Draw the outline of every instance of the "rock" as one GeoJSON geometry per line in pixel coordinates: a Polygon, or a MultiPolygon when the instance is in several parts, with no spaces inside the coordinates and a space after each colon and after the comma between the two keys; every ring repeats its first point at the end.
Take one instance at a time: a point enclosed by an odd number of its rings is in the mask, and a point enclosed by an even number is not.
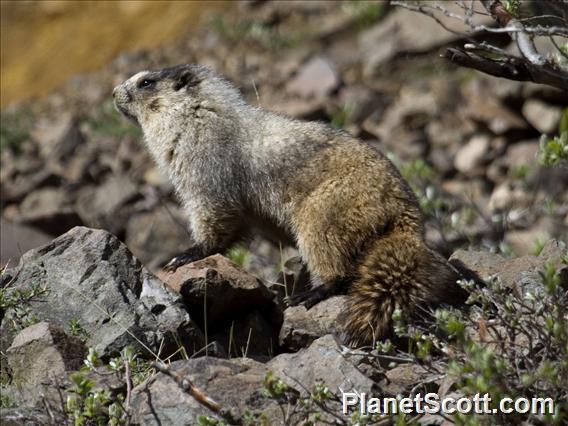
{"type": "Polygon", "coordinates": [[[37,384],[63,375],[68,371],[77,371],[83,364],[83,360],[87,352],[84,344],[79,338],[66,335],[63,330],[46,322],[40,322],[24,329],[17,334],[7,352],[7,358],[12,374],[12,383],[19,385],[28,384],[37,384]]]}
{"type": "Polygon", "coordinates": [[[433,375],[420,365],[409,363],[407,364],[401,364],[387,371],[385,375],[386,377],[386,382],[380,386],[382,390],[392,395],[404,394],[405,395],[418,383],[426,381],[427,377],[433,375]]]}
{"type": "Polygon", "coordinates": [[[17,314],[12,307],[7,309],[0,327],[2,336],[3,348],[15,331],[13,321],[17,324],[23,309],[27,315],[66,329],[72,320],[78,322],[87,334],[86,345],[93,348],[102,356],[116,355],[124,346],[131,345],[139,349],[143,357],[154,358],[158,352],[164,357],[178,350],[181,343],[189,353],[202,347],[203,336],[183,306],[181,298],[145,269],[140,263],[117,238],[105,231],[77,227],[46,245],[30,251],[23,255],[17,268],[12,275],[11,290],[23,292],[35,292],[35,296],[22,303],[17,314]]]}
{"type": "Polygon", "coordinates": [[[494,97],[495,87],[496,84],[494,79],[488,80],[489,79],[477,80],[472,81],[463,88],[463,99],[467,101],[462,113],[471,120],[477,121],[485,123],[494,134],[501,135],[514,130],[526,130],[528,127],[526,122],[518,115],[502,104],[499,99],[494,97]]]}
{"type": "Polygon", "coordinates": [[[288,350],[296,351],[307,346],[316,339],[323,336],[323,335],[336,332],[336,324],[345,304],[347,296],[334,296],[323,301],[317,304],[308,310],[303,306],[298,306],[290,307],[284,311],[284,318],[279,337],[279,344],[288,350]]]}
{"type": "Polygon", "coordinates": [[[279,344],[284,348],[291,351],[296,351],[308,345],[320,336],[318,324],[308,314],[307,309],[303,306],[294,306],[287,308],[284,312],[284,317],[279,336],[279,344]]]}
{"type": "Polygon", "coordinates": [[[522,207],[526,205],[530,202],[530,195],[523,188],[508,181],[505,181],[504,183],[496,187],[490,197],[488,205],[489,209],[494,212],[505,211],[510,210],[515,207],[522,207]]]}
{"type": "Polygon", "coordinates": [[[328,60],[323,57],[318,56],[311,59],[305,64],[301,68],[298,73],[293,79],[289,81],[286,87],[287,91],[303,98],[323,98],[337,88],[340,82],[339,78],[333,66],[328,60]]]}
{"type": "Polygon", "coordinates": [[[126,225],[126,232],[125,243],[136,257],[151,270],[155,270],[172,258],[190,246],[190,238],[185,216],[180,208],[170,203],[159,207],[149,212],[139,214],[131,218],[126,225]]]}
{"type": "Polygon", "coordinates": [[[120,233],[124,228],[131,212],[124,206],[129,202],[139,196],[138,190],[135,184],[126,176],[117,176],[111,175],[102,185],[95,187],[85,187],[80,193],[76,205],[76,209],[84,223],[91,227],[108,229],[111,233],[120,233]]]}
{"type": "Polygon", "coordinates": [[[254,311],[266,312],[269,317],[278,316],[272,294],[259,279],[247,273],[225,257],[217,254],[178,268],[176,272],[169,274],[161,274],[160,276],[169,287],[181,294],[186,305],[198,322],[204,317],[204,304],[206,308],[206,317],[209,330],[214,330],[230,323],[240,317],[254,311]]]}
{"type": "Polygon", "coordinates": [[[2,179],[0,182],[0,199],[4,202],[19,202],[31,193],[31,192],[36,191],[40,188],[50,186],[57,186],[61,184],[61,178],[48,169],[43,169],[29,175],[18,174],[8,179],[2,179]]]}
{"type": "MultiPolygon", "coordinates": [[[[16,408],[4,408],[0,409],[0,423],[4,426],[20,426],[24,425],[28,426],[47,425],[52,425],[53,421],[49,416],[45,409],[32,409],[25,407],[18,407],[16,408]]],[[[65,420],[62,418],[57,418],[63,425],[65,420]]]]}
{"type": "Polygon", "coordinates": [[[520,141],[508,147],[504,158],[505,164],[508,166],[509,170],[525,166],[532,167],[536,165],[536,159],[539,148],[539,144],[537,140],[530,140],[526,141],[520,141]]]}
{"type": "MultiPolygon", "coordinates": [[[[276,403],[262,396],[263,381],[268,371],[264,365],[248,359],[223,360],[210,357],[204,357],[182,361],[177,361],[170,364],[170,369],[182,377],[189,377],[196,387],[225,408],[230,408],[241,416],[248,410],[256,414],[264,412],[268,419],[269,424],[280,424],[276,403]]],[[[212,412],[200,404],[191,396],[180,388],[173,379],[161,373],[158,374],[134,389],[132,394],[133,424],[149,425],[159,424],[163,426],[197,424],[199,415],[213,416],[212,412]]]]}
{"type": "Polygon", "coordinates": [[[68,112],[58,116],[56,120],[40,120],[36,128],[32,131],[32,135],[37,141],[44,159],[48,159],[52,162],[63,162],[69,159],[79,145],[83,144],[85,140],[79,128],[79,120],[68,112]]]}
{"type": "Polygon", "coordinates": [[[512,250],[516,255],[521,256],[533,253],[538,243],[549,240],[551,236],[551,232],[554,228],[553,224],[543,218],[528,229],[516,230],[510,230],[505,235],[504,241],[512,250]]]}
{"type": "Polygon", "coordinates": [[[460,148],[455,157],[454,161],[454,165],[456,169],[464,174],[468,175],[475,171],[482,163],[484,158],[488,151],[490,146],[490,139],[486,136],[475,136],[469,140],[466,144],[460,148]]]}
{"type": "Polygon", "coordinates": [[[313,306],[308,312],[311,317],[325,334],[330,334],[336,331],[335,325],[336,326],[340,315],[344,310],[348,296],[332,296],[313,306]]]}
{"type": "Polygon", "coordinates": [[[17,224],[7,221],[2,218],[0,220],[0,227],[2,231],[0,234],[0,269],[6,265],[10,266],[15,266],[18,262],[22,254],[30,249],[38,247],[49,242],[53,238],[46,234],[31,227],[17,224]]]}
{"type": "MultiPolygon", "coordinates": [[[[340,394],[340,389],[344,392],[354,391],[368,393],[372,393],[374,382],[363,374],[341,354],[341,347],[332,335],[327,335],[316,340],[307,348],[293,354],[280,354],[265,365],[290,386],[297,388],[299,382],[307,389],[313,389],[317,383],[325,383],[332,392],[340,394]]],[[[305,393],[305,389],[298,389],[301,393],[305,393]]]]}
{"type": "Polygon", "coordinates": [[[58,235],[63,233],[74,227],[82,224],[81,219],[70,205],[69,200],[68,193],[63,187],[53,188],[48,187],[36,190],[32,192],[24,199],[20,205],[17,214],[9,219],[17,223],[29,225],[51,235],[58,235]]]}
{"type": "MultiPolygon", "coordinates": [[[[381,66],[393,58],[396,53],[426,52],[457,39],[457,35],[446,30],[430,17],[400,8],[395,8],[382,20],[369,29],[361,33],[359,37],[359,49],[364,62],[364,75],[369,76],[375,75],[381,66]],[[419,27],[422,31],[415,31],[419,27]]],[[[450,19],[442,13],[432,10],[435,15],[449,26],[459,32],[465,30],[464,26],[459,25],[458,21],[450,19]]],[[[456,11],[456,5],[444,4],[447,9],[456,11]]],[[[474,19],[478,19],[477,15],[474,19]]]]}
{"type": "Polygon", "coordinates": [[[376,93],[371,89],[363,85],[350,85],[341,89],[338,95],[338,103],[342,111],[345,115],[345,125],[356,123],[360,123],[372,113],[376,113],[381,114],[387,105],[386,96],[376,93]]]}
{"type": "Polygon", "coordinates": [[[566,244],[560,241],[550,240],[544,247],[539,256],[527,255],[512,259],[507,259],[500,255],[484,251],[466,250],[460,249],[453,253],[449,260],[452,262],[458,261],[466,267],[478,274],[481,279],[488,280],[494,276],[498,276],[506,287],[514,288],[516,285],[525,288],[529,288],[533,286],[535,282],[540,280],[538,272],[543,269],[545,264],[550,261],[560,267],[562,254],[566,252],[566,244]]]}
{"type": "Polygon", "coordinates": [[[380,139],[388,149],[402,159],[408,160],[423,156],[426,152],[427,142],[425,127],[429,120],[440,111],[435,99],[431,93],[426,93],[412,89],[405,89],[400,92],[399,97],[386,110],[383,115],[377,112],[370,115],[362,124],[363,129],[380,139]]]}
{"type": "Polygon", "coordinates": [[[555,107],[536,99],[529,99],[524,104],[522,110],[523,115],[532,126],[542,133],[549,134],[554,134],[558,132],[558,124],[562,115],[562,109],[555,107]]]}

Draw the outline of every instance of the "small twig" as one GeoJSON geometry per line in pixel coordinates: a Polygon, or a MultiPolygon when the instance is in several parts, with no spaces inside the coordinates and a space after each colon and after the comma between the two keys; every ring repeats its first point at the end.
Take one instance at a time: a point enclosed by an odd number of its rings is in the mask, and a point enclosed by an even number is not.
{"type": "Polygon", "coordinates": [[[47,401],[45,394],[41,393],[41,399],[44,406],[51,420],[52,424],[57,424],[56,421],[55,416],[51,408],[49,401],[47,401]]]}
{"type": "Polygon", "coordinates": [[[259,106],[261,106],[261,103],[259,94],[256,86],[255,81],[256,80],[252,79],[252,83],[255,93],[258,105],[259,106]]]}
{"type": "Polygon", "coordinates": [[[201,390],[195,386],[193,382],[188,377],[184,377],[177,373],[172,371],[165,365],[159,362],[155,362],[151,364],[155,369],[172,378],[183,391],[191,396],[199,403],[221,417],[230,424],[235,425],[241,425],[242,421],[239,417],[234,415],[229,409],[224,408],[218,403],[208,396],[201,390]]]}
{"type": "MultiPolygon", "coordinates": [[[[330,415],[337,420],[339,424],[343,425],[347,424],[344,418],[333,410],[328,407],[323,403],[312,397],[312,392],[297,379],[295,377],[291,376],[285,371],[283,371],[284,375],[294,382],[304,390],[309,396],[312,401],[322,410],[330,415]]],[[[333,394],[335,398],[334,401],[337,402],[339,401],[339,397],[337,395],[333,394]]]]}
{"type": "Polygon", "coordinates": [[[124,363],[125,372],[126,392],[126,411],[128,416],[130,412],[131,395],[132,391],[132,379],[131,375],[130,364],[128,360],[125,360],[124,363]]]}
{"type": "MultiPolygon", "coordinates": [[[[499,0],[482,0],[482,4],[499,24],[499,25],[505,29],[514,29],[518,31],[516,34],[511,34],[511,37],[516,41],[518,49],[525,58],[535,65],[544,65],[546,61],[537,51],[533,40],[529,35],[527,29],[524,25],[515,18],[511,14],[499,0]]],[[[547,30],[552,29],[556,27],[549,27],[547,30]]]]}
{"type": "Polygon", "coordinates": [[[499,61],[490,59],[454,48],[448,48],[441,56],[458,65],[474,69],[492,75],[518,81],[530,81],[555,87],[568,91],[568,74],[547,65],[541,66],[532,64],[522,58],[507,58],[499,61]]]}

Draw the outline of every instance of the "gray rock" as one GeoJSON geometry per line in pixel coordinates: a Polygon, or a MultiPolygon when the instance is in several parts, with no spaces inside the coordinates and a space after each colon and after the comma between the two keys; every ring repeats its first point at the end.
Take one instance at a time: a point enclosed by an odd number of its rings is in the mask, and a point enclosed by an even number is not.
{"type": "MultiPolygon", "coordinates": [[[[52,425],[53,421],[46,412],[45,409],[38,409],[23,407],[16,408],[10,408],[6,409],[4,408],[0,409],[0,423],[4,426],[23,426],[52,425]]],[[[60,418],[61,422],[64,420],[60,418]]]]}
{"type": "Polygon", "coordinates": [[[330,333],[335,333],[337,321],[345,304],[346,296],[334,296],[323,301],[317,304],[308,310],[303,306],[298,306],[290,307],[284,311],[284,318],[279,337],[279,341],[281,346],[288,350],[296,351],[307,346],[316,339],[330,333]]]}
{"type": "Polygon", "coordinates": [[[15,222],[22,224],[26,224],[39,229],[51,235],[58,235],[67,231],[75,226],[82,224],[81,220],[70,204],[67,191],[63,188],[42,188],[29,193],[20,205],[18,210],[11,219],[15,222]]]}
{"type": "Polygon", "coordinates": [[[512,259],[508,259],[498,254],[492,253],[485,251],[466,250],[460,249],[452,254],[449,261],[459,261],[469,269],[477,273],[481,279],[487,280],[497,275],[505,285],[511,288],[516,286],[529,289],[540,280],[538,272],[544,268],[546,262],[551,261],[560,267],[561,257],[566,251],[566,244],[560,241],[550,240],[544,247],[539,256],[527,255],[512,259]]]}
{"type": "Polygon", "coordinates": [[[77,118],[68,113],[60,115],[56,120],[40,120],[36,127],[32,132],[32,136],[37,140],[42,156],[52,162],[60,162],[68,160],[78,146],[84,143],[84,138],[79,128],[79,123],[77,118]]]}
{"type": "MultiPolygon", "coordinates": [[[[66,329],[72,320],[77,321],[87,332],[86,346],[92,347],[104,356],[115,355],[126,345],[137,346],[143,356],[153,358],[161,349],[161,357],[176,351],[181,343],[189,353],[202,347],[203,336],[184,308],[180,297],[147,271],[118,239],[106,231],[77,227],[43,247],[27,252],[21,259],[10,285],[14,291],[29,292],[32,288],[43,290],[19,307],[32,316],[66,329]]],[[[0,328],[4,346],[14,332],[19,314],[11,307],[5,313],[0,328]]]]}
{"type": "Polygon", "coordinates": [[[538,140],[529,140],[527,141],[520,141],[508,147],[504,159],[505,163],[510,169],[524,166],[528,166],[532,167],[536,165],[536,159],[539,148],[538,140]]]}
{"type": "MultiPolygon", "coordinates": [[[[223,407],[233,409],[237,414],[242,416],[247,410],[256,413],[264,412],[270,420],[270,424],[279,424],[276,420],[278,414],[276,404],[262,396],[263,381],[268,371],[264,365],[249,359],[226,360],[209,357],[205,357],[184,361],[177,361],[171,364],[170,369],[182,377],[186,376],[190,378],[194,384],[208,396],[217,402],[223,407]]],[[[190,425],[197,424],[198,417],[202,415],[214,416],[212,412],[198,403],[194,398],[181,390],[174,380],[162,373],[158,374],[134,389],[132,397],[132,406],[134,414],[133,422],[142,425],[190,425]]]]}
{"type": "Polygon", "coordinates": [[[353,391],[371,393],[374,382],[360,371],[342,355],[340,346],[334,337],[327,335],[316,340],[307,348],[293,354],[280,354],[267,363],[267,367],[289,385],[305,393],[304,389],[298,389],[298,383],[302,384],[305,388],[311,390],[318,383],[325,383],[331,391],[340,394],[340,389],[345,392],[353,391]]]}
{"type": "MultiPolygon", "coordinates": [[[[374,76],[380,67],[394,57],[398,52],[426,52],[458,38],[456,34],[446,30],[430,17],[399,8],[395,8],[388,16],[360,35],[359,40],[359,47],[361,55],[364,60],[364,75],[369,76],[374,76]],[[415,31],[418,27],[421,31],[415,31]]],[[[438,19],[457,31],[466,30],[457,20],[450,19],[442,13],[432,10],[438,19]]],[[[444,7],[459,13],[460,11],[456,6],[448,3],[444,7]]]]}
{"type": "Polygon", "coordinates": [[[370,115],[362,124],[364,130],[376,136],[386,145],[387,149],[402,159],[414,159],[422,156],[426,153],[427,138],[425,132],[426,125],[431,118],[436,116],[439,111],[439,107],[434,96],[430,93],[426,93],[412,89],[401,90],[398,98],[389,106],[383,114],[376,112],[370,115]]]}
{"type": "Polygon", "coordinates": [[[522,111],[523,115],[532,126],[542,133],[551,134],[558,132],[558,124],[562,115],[562,111],[560,108],[552,106],[536,99],[529,99],[524,103],[522,111]]]}
{"type": "Polygon", "coordinates": [[[40,322],[24,329],[17,334],[7,352],[7,358],[12,374],[12,383],[20,385],[25,384],[38,384],[47,379],[62,376],[68,371],[78,370],[83,364],[83,360],[87,352],[84,344],[79,338],[66,335],[63,330],[46,322],[40,322]]]}
{"type": "Polygon", "coordinates": [[[300,69],[298,73],[287,85],[287,90],[291,93],[304,98],[323,98],[335,89],[339,85],[340,81],[338,76],[332,64],[326,59],[322,57],[315,57],[310,60],[300,69]]]}
{"type": "Polygon", "coordinates": [[[89,227],[102,228],[106,229],[115,234],[121,232],[124,228],[128,219],[130,218],[131,212],[125,205],[134,199],[139,196],[137,186],[126,176],[119,176],[111,175],[102,185],[95,187],[85,187],[80,193],[76,205],[76,209],[84,223],[89,227]]]}
{"type": "MultiPolygon", "coordinates": [[[[7,202],[19,202],[31,193],[31,192],[43,187],[57,185],[61,184],[61,179],[50,170],[45,168],[30,174],[22,174],[18,173],[13,176],[7,176],[0,181],[0,200],[7,202]]],[[[4,164],[2,164],[2,169],[4,168],[4,164]]]]}
{"type": "Polygon", "coordinates": [[[538,244],[549,240],[554,229],[554,224],[549,218],[543,217],[527,229],[521,229],[511,230],[507,232],[504,238],[504,241],[516,255],[520,256],[532,254],[538,244]]]}
{"type": "Polygon", "coordinates": [[[280,346],[287,350],[296,351],[307,346],[316,339],[321,336],[319,327],[316,321],[311,318],[307,309],[303,306],[294,306],[287,308],[284,312],[284,317],[279,336],[279,342],[280,346]]]}
{"type": "Polygon", "coordinates": [[[488,208],[493,212],[510,210],[516,207],[526,207],[531,201],[531,197],[521,185],[516,185],[514,182],[506,181],[495,187],[490,197],[488,204],[488,208]]]}
{"type": "Polygon", "coordinates": [[[463,87],[463,98],[467,100],[467,104],[463,111],[471,120],[484,122],[491,131],[497,135],[501,135],[514,129],[519,129],[524,130],[528,128],[526,121],[522,119],[519,115],[509,109],[497,98],[495,98],[496,84],[495,80],[480,79],[480,80],[475,79],[463,87]]]}
{"type": "Polygon", "coordinates": [[[477,136],[470,139],[465,145],[460,148],[455,157],[454,161],[454,165],[457,170],[467,175],[468,175],[475,171],[481,164],[490,147],[490,139],[486,136],[477,136]]]}
{"type": "Polygon", "coordinates": [[[425,382],[428,377],[433,375],[420,365],[409,363],[407,364],[400,364],[389,370],[385,374],[385,382],[380,384],[382,390],[392,395],[402,394],[406,394],[418,383],[425,382]]]}

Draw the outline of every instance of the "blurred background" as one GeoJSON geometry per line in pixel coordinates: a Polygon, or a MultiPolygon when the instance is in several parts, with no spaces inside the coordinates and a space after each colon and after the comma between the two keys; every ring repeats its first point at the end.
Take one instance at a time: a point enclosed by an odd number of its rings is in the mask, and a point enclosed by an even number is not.
{"type": "MultiPolygon", "coordinates": [[[[464,45],[465,37],[446,30],[429,17],[382,1],[328,1],[120,1],[2,1],[1,6],[1,264],[14,266],[23,252],[46,242],[77,225],[108,229],[122,239],[140,260],[154,270],[191,243],[186,221],[168,181],[160,175],[141,143],[141,132],[113,109],[111,88],[140,70],[193,62],[211,67],[237,84],[251,103],[303,119],[321,120],[351,133],[389,155],[413,187],[428,218],[427,236],[429,243],[447,255],[459,248],[478,247],[512,256],[539,252],[550,237],[566,240],[568,225],[568,170],[563,162],[549,161],[540,146],[541,137],[555,138],[568,123],[565,92],[546,86],[500,79],[455,66],[439,55],[448,47],[464,45]]],[[[294,249],[280,249],[257,237],[230,252],[231,259],[268,280],[274,280],[284,260],[295,253],[294,249]]],[[[493,35],[491,41],[505,49],[512,49],[507,35],[493,35]]],[[[549,40],[536,40],[546,52],[555,53],[549,40]]],[[[467,27],[447,22],[454,30],[463,32],[467,27]]],[[[479,15],[480,23],[492,24],[490,17],[479,15]]]]}

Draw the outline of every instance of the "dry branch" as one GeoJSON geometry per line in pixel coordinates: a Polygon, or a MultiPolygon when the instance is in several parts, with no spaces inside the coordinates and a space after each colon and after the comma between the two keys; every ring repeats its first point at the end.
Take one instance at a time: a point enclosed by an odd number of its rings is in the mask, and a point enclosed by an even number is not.
{"type": "Polygon", "coordinates": [[[172,378],[180,388],[194,398],[199,403],[224,419],[228,424],[235,425],[242,425],[242,420],[228,409],[224,408],[218,403],[208,396],[201,390],[195,386],[193,382],[187,377],[182,376],[176,372],[172,371],[165,365],[156,361],[152,365],[155,369],[172,378]]]}
{"type": "Polygon", "coordinates": [[[480,0],[487,12],[499,25],[498,29],[482,25],[478,25],[473,22],[473,15],[486,15],[473,9],[473,3],[457,2],[463,8],[463,15],[448,10],[443,6],[435,2],[413,3],[394,0],[390,3],[425,15],[435,20],[446,30],[457,33],[435,14],[441,13],[448,18],[460,21],[467,25],[470,31],[466,34],[458,33],[469,42],[462,49],[450,48],[443,53],[443,57],[458,65],[474,69],[495,76],[520,81],[529,81],[554,87],[564,90],[568,90],[568,68],[551,61],[539,52],[535,45],[533,38],[537,36],[545,36],[550,38],[561,57],[565,57],[566,53],[562,51],[552,36],[568,37],[568,24],[565,17],[550,15],[533,16],[525,19],[518,19],[509,12],[499,0],[480,0]],[[521,56],[509,53],[487,42],[481,42],[474,40],[471,36],[487,33],[507,33],[515,43],[521,56]],[[539,24],[534,25],[530,23],[553,18],[561,24],[557,26],[546,26],[539,24]],[[479,51],[475,54],[472,50],[479,51]]]}

